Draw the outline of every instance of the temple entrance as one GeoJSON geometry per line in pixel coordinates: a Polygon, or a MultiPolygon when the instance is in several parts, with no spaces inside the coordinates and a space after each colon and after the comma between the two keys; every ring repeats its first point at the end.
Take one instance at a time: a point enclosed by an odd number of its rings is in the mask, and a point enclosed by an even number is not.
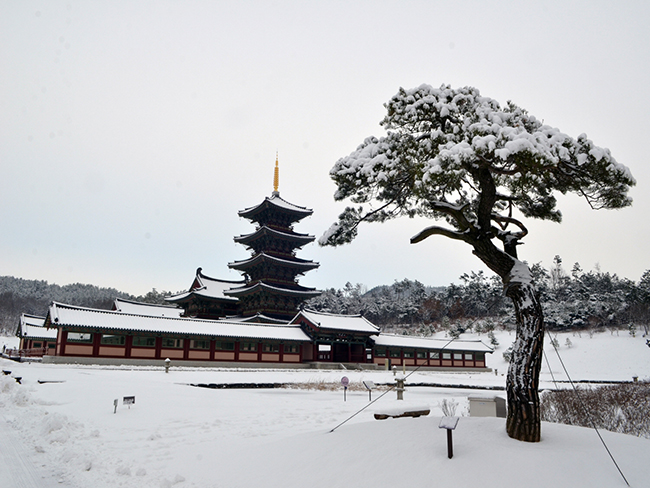
{"type": "Polygon", "coordinates": [[[366,363],[365,352],[365,346],[362,344],[350,344],[350,362],[357,363],[366,363]]]}
{"type": "Polygon", "coordinates": [[[350,362],[349,353],[349,344],[345,343],[333,343],[333,362],[350,362]]]}

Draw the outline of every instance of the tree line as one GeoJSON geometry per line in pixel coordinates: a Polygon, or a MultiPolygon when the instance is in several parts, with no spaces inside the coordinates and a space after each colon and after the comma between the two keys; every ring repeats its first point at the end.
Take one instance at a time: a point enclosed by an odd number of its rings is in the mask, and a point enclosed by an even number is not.
{"type": "MultiPolygon", "coordinates": [[[[368,290],[365,285],[347,283],[342,289],[328,288],[321,295],[306,302],[305,307],[316,311],[346,314],[361,314],[385,331],[428,335],[438,330],[461,332],[477,319],[489,319],[491,324],[504,328],[515,327],[513,304],[504,295],[500,277],[472,271],[461,276],[458,283],[453,283],[445,287],[428,287],[416,280],[405,279],[368,290]]],[[[596,269],[585,273],[577,262],[568,272],[563,266],[561,256],[556,256],[550,269],[545,269],[540,263],[531,266],[544,311],[546,328],[556,331],[613,327],[642,328],[647,332],[650,321],[650,270],[646,271],[638,282],[596,269]]],[[[11,334],[15,332],[21,312],[45,316],[52,301],[93,308],[110,309],[115,298],[162,304],[170,292],[153,289],[145,295],[136,296],[114,289],[79,283],[62,286],[42,281],[3,276],[0,280],[0,333],[11,334]]]]}
{"type": "Polygon", "coordinates": [[[62,286],[42,280],[30,280],[8,276],[0,276],[0,334],[12,335],[16,332],[20,315],[24,313],[40,316],[45,316],[51,302],[55,301],[73,305],[102,309],[111,309],[115,298],[120,298],[150,303],[165,303],[163,298],[171,293],[163,291],[159,292],[155,289],[144,295],[136,296],[120,291],[114,288],[103,288],[88,284],[76,283],[62,286]]]}
{"type": "MultiPolygon", "coordinates": [[[[405,333],[429,334],[437,330],[454,328],[462,330],[468,323],[480,319],[489,319],[498,326],[508,328],[516,326],[512,302],[504,296],[502,281],[498,276],[489,276],[480,271],[461,275],[458,284],[435,288],[425,287],[422,283],[406,279],[367,291],[363,285],[347,283],[343,289],[327,289],[319,296],[307,302],[305,307],[324,312],[351,314],[361,314],[384,329],[405,333]]],[[[647,334],[650,321],[650,270],[646,270],[638,282],[596,269],[585,272],[577,262],[568,273],[563,267],[561,258],[557,255],[550,270],[538,263],[530,266],[540,296],[547,329],[555,331],[613,327],[644,328],[647,334]]]]}

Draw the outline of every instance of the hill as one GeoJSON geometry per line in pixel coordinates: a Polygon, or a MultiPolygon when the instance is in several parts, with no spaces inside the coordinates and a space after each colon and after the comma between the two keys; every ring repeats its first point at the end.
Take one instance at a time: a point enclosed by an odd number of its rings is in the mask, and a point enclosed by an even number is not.
{"type": "Polygon", "coordinates": [[[42,316],[46,315],[49,305],[53,300],[73,305],[109,309],[115,298],[120,298],[143,301],[150,303],[164,303],[163,298],[168,292],[158,292],[154,289],[144,296],[136,296],[111,288],[103,288],[88,284],[76,283],[62,286],[41,280],[28,280],[11,276],[0,276],[0,335],[13,335],[18,325],[18,321],[21,313],[27,313],[42,316]]]}

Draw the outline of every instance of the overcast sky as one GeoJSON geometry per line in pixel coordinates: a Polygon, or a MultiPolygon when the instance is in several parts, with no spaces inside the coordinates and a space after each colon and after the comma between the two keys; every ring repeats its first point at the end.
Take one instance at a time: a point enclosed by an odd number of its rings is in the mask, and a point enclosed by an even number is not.
{"type": "MultiPolygon", "coordinates": [[[[471,85],[503,104],[510,99],[540,119],[574,137],[584,132],[598,145],[609,148],[617,160],[630,168],[638,183],[632,192],[633,207],[618,211],[593,211],[579,197],[560,198],[563,224],[527,222],[530,231],[519,257],[549,267],[555,254],[562,256],[567,272],[577,260],[586,271],[596,267],[637,281],[650,264],[648,132],[650,112],[650,4],[646,1],[377,1],[55,1],[0,0],[0,274],[64,284],[81,281],[141,295],[151,289],[178,291],[188,288],[199,265],[210,276],[238,280],[239,276],[226,265],[250,255],[232,236],[253,232],[253,225],[236,214],[271,195],[276,150],[280,161],[280,194],[287,200],[315,211],[294,229],[320,237],[346,205],[333,201],[334,186],[327,174],[337,159],[352,152],[367,136],[385,134],[379,124],[384,115],[383,105],[402,87],[411,88],[421,84],[462,86],[471,85]]],[[[340,248],[319,248],[315,242],[300,250],[299,257],[320,262],[321,267],[300,279],[304,286],[341,288],[349,281],[370,287],[408,278],[431,286],[456,282],[461,274],[485,269],[466,245],[439,237],[411,246],[408,239],[428,223],[406,219],[363,227],[354,243],[340,248]]]]}

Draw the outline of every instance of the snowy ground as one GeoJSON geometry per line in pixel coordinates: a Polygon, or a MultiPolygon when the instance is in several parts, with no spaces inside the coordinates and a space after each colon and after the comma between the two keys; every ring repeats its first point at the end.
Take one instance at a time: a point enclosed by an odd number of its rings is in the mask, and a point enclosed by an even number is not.
{"type": "MultiPolygon", "coordinates": [[[[23,378],[20,386],[9,376],[0,375],[0,487],[82,487],[298,487],[469,486],[480,482],[487,486],[514,487],[525,486],[627,486],[593,430],[544,423],[540,444],[519,443],[506,437],[503,419],[462,417],[454,434],[454,458],[447,459],[446,434],[439,427],[442,399],[454,400],[459,403],[457,414],[467,415],[467,396],[481,391],[456,388],[408,387],[408,383],[435,383],[453,385],[504,386],[506,369],[501,354],[515,337],[506,333],[497,334],[501,346],[487,361],[499,373],[447,373],[417,372],[408,378],[404,401],[431,406],[429,417],[374,420],[373,411],[390,409],[397,401],[392,391],[333,432],[329,431],[368,404],[368,393],[350,390],[344,403],[342,389],[331,391],[295,389],[210,389],[191,387],[189,383],[270,382],[323,384],[338,383],[344,374],[354,385],[366,379],[376,383],[393,382],[393,373],[382,371],[317,371],[196,369],[173,367],[168,375],[158,368],[118,368],[17,363],[0,359],[1,368],[23,378]],[[130,408],[122,404],[123,396],[136,396],[136,403],[130,408]],[[120,401],[114,414],[115,399],[120,401]]],[[[573,380],[613,380],[650,379],[650,351],[643,338],[612,334],[559,335],[560,353],[573,380]],[[573,345],[565,346],[567,336],[573,345]]],[[[648,486],[650,447],[649,439],[601,432],[631,486],[648,486]]],[[[555,380],[567,379],[551,346],[545,347],[555,380]]],[[[542,387],[554,387],[547,366],[542,375],[542,387]]]]}

